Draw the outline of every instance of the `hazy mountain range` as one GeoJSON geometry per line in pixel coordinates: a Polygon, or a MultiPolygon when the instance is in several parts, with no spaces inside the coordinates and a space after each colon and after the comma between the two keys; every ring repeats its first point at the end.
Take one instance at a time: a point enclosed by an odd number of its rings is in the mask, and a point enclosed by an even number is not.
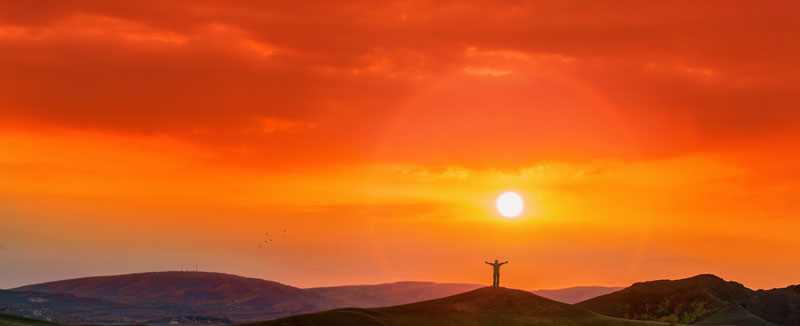
{"type": "MultiPolygon", "coordinates": [[[[420,282],[401,282],[372,285],[356,285],[302,289],[270,281],[220,273],[196,272],[157,272],[81,278],[50,282],[19,287],[12,290],[0,290],[0,310],[18,315],[70,323],[141,323],[160,324],[175,321],[193,323],[198,322],[222,324],[273,319],[286,316],[346,307],[367,308],[398,305],[444,297],[484,287],[476,284],[420,282]]],[[[574,299],[610,292],[615,288],[584,287],[559,290],[543,290],[545,296],[571,303],[579,300],[574,299]]]]}
{"type": "MultiPolygon", "coordinates": [[[[578,287],[556,290],[526,291],[488,288],[475,284],[419,282],[401,282],[372,285],[356,285],[302,289],[270,281],[219,273],[195,272],[160,272],[84,278],[29,285],[10,290],[0,290],[0,312],[68,323],[121,324],[226,324],[275,320],[264,325],[301,325],[326,324],[361,325],[438,325],[457,324],[461,325],[518,324],[599,325],[610,324],[643,325],[649,322],[679,323],[704,325],[783,326],[800,326],[800,285],[779,289],[754,291],[734,282],[727,282],[713,275],[700,275],[686,279],[671,281],[665,280],[636,283],[627,288],[591,287],[578,287]],[[568,304],[587,299],[574,305],[568,304]]],[[[20,322],[16,321],[6,323],[0,317],[0,325],[20,322]]]]}
{"type": "Polygon", "coordinates": [[[551,290],[537,290],[532,292],[540,296],[564,303],[574,304],[585,300],[617,291],[622,289],[625,287],[614,287],[592,286],[576,286],[578,287],[573,287],[551,290]]]}

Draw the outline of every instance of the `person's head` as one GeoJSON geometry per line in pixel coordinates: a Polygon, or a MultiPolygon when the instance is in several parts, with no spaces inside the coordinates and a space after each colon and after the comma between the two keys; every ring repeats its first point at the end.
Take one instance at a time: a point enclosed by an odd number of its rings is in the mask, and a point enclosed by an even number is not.
{"type": "Polygon", "coordinates": [[[496,259],[493,261],[496,263],[498,263],[498,260],[496,259]]]}

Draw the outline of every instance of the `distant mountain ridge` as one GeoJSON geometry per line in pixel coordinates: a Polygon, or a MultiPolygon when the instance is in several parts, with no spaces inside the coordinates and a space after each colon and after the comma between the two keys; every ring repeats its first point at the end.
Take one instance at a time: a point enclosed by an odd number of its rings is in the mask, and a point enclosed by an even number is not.
{"type": "Polygon", "coordinates": [[[736,282],[726,281],[714,275],[702,274],[690,278],[675,280],[662,280],[636,283],[625,289],[581,302],[576,305],[601,314],[623,318],[630,318],[642,320],[656,320],[689,324],[715,325],[768,326],[800,326],[800,290],[795,286],[779,289],[753,291],[736,282]]]}
{"type": "Polygon", "coordinates": [[[573,304],[623,289],[623,287],[584,286],[575,286],[577,287],[572,287],[560,289],[547,289],[530,291],[540,296],[564,303],[573,304]]]}
{"type": "Polygon", "coordinates": [[[352,307],[367,308],[398,305],[444,297],[473,290],[484,286],[484,285],[461,283],[445,283],[423,282],[404,281],[399,282],[371,285],[356,285],[308,288],[306,290],[319,295],[333,299],[340,303],[342,307],[352,307]]]}

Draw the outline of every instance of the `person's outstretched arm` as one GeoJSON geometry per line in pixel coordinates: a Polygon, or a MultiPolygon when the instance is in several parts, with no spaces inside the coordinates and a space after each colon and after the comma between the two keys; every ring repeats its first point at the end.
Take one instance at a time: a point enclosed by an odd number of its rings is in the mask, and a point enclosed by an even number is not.
{"type": "Polygon", "coordinates": [[[507,262],[509,261],[505,261],[505,262],[499,264],[501,265],[509,263],[507,262]]]}
{"type": "Polygon", "coordinates": [[[490,264],[490,265],[492,264],[486,261],[485,262],[486,264],[490,264]]]}

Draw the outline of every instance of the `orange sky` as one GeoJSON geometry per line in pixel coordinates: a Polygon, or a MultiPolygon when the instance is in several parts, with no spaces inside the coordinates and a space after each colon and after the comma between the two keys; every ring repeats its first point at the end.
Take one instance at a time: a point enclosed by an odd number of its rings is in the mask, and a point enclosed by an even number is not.
{"type": "Polygon", "coordinates": [[[201,1],[141,2],[104,1],[0,2],[0,288],[69,277],[178,269],[182,266],[265,278],[301,287],[406,280],[488,283],[490,269],[481,262],[495,258],[512,261],[502,269],[505,286],[528,289],[589,285],[626,285],[636,281],[713,273],[758,289],[800,283],[800,237],[796,236],[800,206],[800,109],[800,26],[798,1],[552,2],[491,1],[481,2],[400,1],[387,5],[370,2],[201,1]],[[521,193],[528,206],[521,217],[508,221],[493,209],[494,198],[507,189],[521,193]],[[280,234],[285,227],[288,236],[259,249],[265,233],[280,234]]]}

